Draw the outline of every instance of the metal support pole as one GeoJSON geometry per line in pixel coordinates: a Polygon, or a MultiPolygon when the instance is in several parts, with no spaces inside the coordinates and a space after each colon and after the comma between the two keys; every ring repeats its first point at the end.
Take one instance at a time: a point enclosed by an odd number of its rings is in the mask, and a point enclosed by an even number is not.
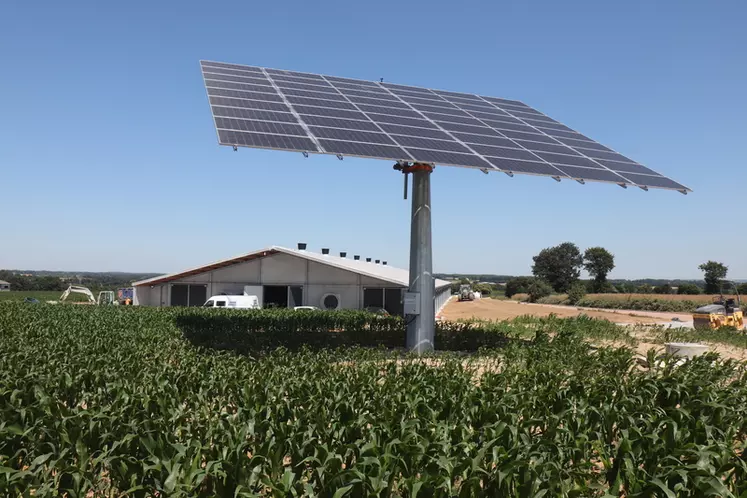
{"type": "Polygon", "coordinates": [[[434,280],[432,274],[431,197],[430,183],[431,167],[424,167],[412,171],[413,180],[412,185],[412,213],[411,226],[409,292],[418,294],[420,314],[408,316],[407,337],[407,348],[418,353],[428,352],[434,348],[435,312],[434,305],[434,280]]]}

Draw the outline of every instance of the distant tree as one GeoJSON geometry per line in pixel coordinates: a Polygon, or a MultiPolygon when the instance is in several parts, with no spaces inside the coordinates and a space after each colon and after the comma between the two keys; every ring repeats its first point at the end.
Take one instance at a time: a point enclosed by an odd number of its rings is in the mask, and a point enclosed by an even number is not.
{"type": "Polygon", "coordinates": [[[587,292],[587,287],[582,281],[578,281],[572,284],[568,292],[568,300],[570,303],[575,305],[577,303],[586,296],[587,292]]]}
{"type": "Polygon", "coordinates": [[[602,247],[593,247],[588,249],[584,252],[583,261],[584,267],[594,280],[594,292],[602,292],[605,286],[608,273],[615,267],[614,260],[614,255],[602,247]]]}
{"type": "Polygon", "coordinates": [[[737,286],[738,291],[740,295],[747,295],[747,282],[745,283],[743,283],[737,286]]]}
{"type": "Polygon", "coordinates": [[[643,284],[639,286],[638,286],[636,290],[636,293],[646,294],[650,294],[654,292],[654,287],[649,284],[643,284]]]}
{"type": "Polygon", "coordinates": [[[672,286],[668,283],[666,283],[661,285],[653,287],[653,293],[658,294],[672,294],[673,292],[672,286]]]}
{"type": "Polygon", "coordinates": [[[510,279],[506,282],[505,290],[504,292],[506,297],[510,298],[516,294],[523,293],[528,293],[530,283],[532,283],[533,279],[532,277],[518,277],[510,279]]]}
{"type": "Polygon", "coordinates": [[[534,264],[532,267],[532,272],[536,277],[549,283],[556,292],[566,292],[574,282],[578,280],[580,273],[580,269],[583,263],[583,257],[580,251],[576,245],[570,242],[566,242],[557,246],[544,249],[537,255],[533,257],[534,264]]]}
{"type": "Polygon", "coordinates": [[[721,292],[721,287],[723,279],[725,279],[729,268],[722,263],[708,260],[708,262],[701,264],[698,268],[704,272],[705,288],[705,292],[713,294],[721,292]]]}
{"type": "Polygon", "coordinates": [[[490,296],[493,290],[493,286],[487,283],[478,283],[473,285],[472,284],[472,289],[477,292],[478,292],[483,296],[490,296]]]}
{"type": "Polygon", "coordinates": [[[683,283],[678,285],[677,294],[682,295],[696,295],[701,294],[701,290],[696,284],[690,283],[683,283]]]}
{"type": "Polygon", "coordinates": [[[544,297],[549,296],[552,292],[552,287],[546,282],[536,278],[531,281],[528,287],[529,301],[533,303],[544,297]]]}

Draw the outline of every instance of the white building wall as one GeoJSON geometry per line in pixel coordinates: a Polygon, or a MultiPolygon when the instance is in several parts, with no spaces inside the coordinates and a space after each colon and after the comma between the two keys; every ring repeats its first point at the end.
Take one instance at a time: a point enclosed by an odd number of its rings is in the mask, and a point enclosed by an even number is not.
{"type": "Polygon", "coordinates": [[[341,309],[357,309],[360,307],[359,300],[359,286],[355,285],[314,284],[310,284],[304,288],[304,304],[311,306],[322,307],[322,298],[327,294],[335,294],[340,296],[341,309]]]}
{"type": "Polygon", "coordinates": [[[436,290],[435,299],[435,310],[437,316],[441,311],[448,301],[451,296],[451,289],[449,285],[443,288],[436,290]]]}
{"type": "MultiPolygon", "coordinates": [[[[221,293],[242,294],[245,285],[259,286],[268,285],[297,285],[303,287],[303,304],[320,307],[323,296],[328,293],[340,295],[342,309],[361,309],[363,302],[363,289],[367,287],[372,288],[390,288],[398,285],[381,280],[287,254],[277,254],[186,277],[151,287],[147,285],[135,287],[135,304],[147,306],[170,306],[170,289],[172,284],[207,284],[207,297],[221,293]]],[[[450,297],[450,288],[446,287],[435,294],[435,308],[438,312],[450,297]]]]}

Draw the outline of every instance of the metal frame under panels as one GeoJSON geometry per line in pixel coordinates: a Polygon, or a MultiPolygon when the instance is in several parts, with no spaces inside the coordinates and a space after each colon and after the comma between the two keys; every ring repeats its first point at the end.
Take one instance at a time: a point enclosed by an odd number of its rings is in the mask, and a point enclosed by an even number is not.
{"type": "MultiPolygon", "coordinates": [[[[482,159],[493,156],[485,156],[475,152],[468,142],[464,142],[447,129],[415,107],[392,89],[397,89],[401,92],[410,92],[406,96],[448,104],[489,130],[501,134],[502,128],[486,123],[484,119],[473,113],[482,111],[462,106],[467,105],[484,107],[490,109],[496,109],[528,129],[526,133],[542,136],[552,141],[552,145],[572,151],[575,155],[565,154],[571,164],[552,162],[537,155],[535,151],[523,145],[507,135],[503,136],[519,150],[526,151],[538,159],[537,161],[563,173],[556,176],[545,173],[534,173],[530,171],[514,171],[492,164],[488,161],[487,167],[461,164],[444,160],[438,164],[481,169],[485,171],[502,171],[511,175],[514,173],[572,179],[579,181],[593,181],[643,187],[647,186],[641,182],[637,183],[625,177],[626,173],[642,177],[649,177],[671,182],[668,178],[633,161],[620,161],[618,157],[604,159],[593,157],[593,152],[587,153],[587,150],[619,156],[625,159],[629,159],[610,148],[589,140],[584,136],[572,130],[521,102],[470,94],[435,90],[423,87],[414,87],[406,85],[394,85],[349,78],[342,78],[299,72],[284,72],[280,70],[250,66],[232,65],[210,61],[201,61],[203,72],[203,78],[218,81],[222,70],[225,75],[252,78],[265,77],[270,85],[284,101],[293,115],[296,111],[293,103],[287,102],[280,84],[289,84],[294,81],[303,80],[302,84],[326,90],[330,94],[337,93],[358,112],[369,120],[358,120],[371,124],[380,130],[380,134],[390,140],[392,144],[361,141],[340,140],[332,137],[320,139],[309,130],[306,137],[321,147],[319,140],[329,140],[333,142],[349,142],[354,144],[382,146],[391,150],[399,147],[405,154],[401,157],[385,157],[356,153],[345,153],[308,150],[303,153],[326,153],[335,155],[339,158],[345,156],[401,160],[413,160],[409,149],[428,151],[438,155],[453,155],[452,159],[470,155],[482,159]],[[445,133],[452,140],[443,142],[463,146],[469,153],[450,151],[447,147],[439,149],[424,147],[400,146],[396,134],[388,132],[379,126],[379,122],[368,115],[369,111],[362,109],[350,97],[355,95],[344,93],[341,89],[346,91],[370,94],[370,98],[378,98],[381,103],[377,104],[384,110],[385,106],[382,93],[395,99],[398,104],[406,106],[406,110],[416,114],[420,120],[431,125],[434,129],[445,133]],[[584,177],[561,171],[564,165],[578,172],[588,169],[590,173],[593,171],[606,172],[622,180],[609,180],[584,177]],[[653,175],[645,171],[634,172],[617,170],[599,162],[599,159],[614,163],[632,165],[627,168],[639,167],[655,173],[653,175]],[[562,142],[562,138],[588,143],[599,147],[584,148],[577,144],[562,142]],[[579,156],[595,166],[572,164],[579,156]],[[563,131],[569,136],[553,136],[548,131],[563,131]],[[543,119],[551,128],[547,131],[541,125],[543,119]],[[210,73],[209,77],[204,73],[210,73]],[[520,112],[525,114],[515,114],[520,112]]],[[[647,185],[651,188],[658,188],[672,190],[679,190],[685,193],[690,190],[682,184],[683,189],[667,186],[647,185]]],[[[443,122],[457,122],[455,114],[441,114],[443,122]]],[[[302,113],[297,113],[297,123],[307,130],[309,125],[304,121],[302,113]]],[[[524,165],[532,167],[521,161],[534,162],[519,158],[510,158],[518,166],[524,165]]],[[[392,121],[391,126],[418,128],[410,124],[399,124],[392,121]]],[[[286,148],[251,145],[251,147],[286,150],[286,148]]],[[[316,108],[316,102],[310,102],[302,105],[316,108]]],[[[335,128],[343,132],[354,132],[349,128],[335,128]]],[[[331,119],[358,119],[351,117],[331,117],[331,119]]],[[[431,108],[429,112],[438,115],[438,109],[431,108]]],[[[389,111],[395,116],[400,107],[389,111]]],[[[223,129],[240,133],[248,133],[241,130],[223,129]]],[[[325,128],[334,128],[320,125],[310,125],[325,128]]],[[[549,152],[561,156],[563,152],[549,152]]],[[[431,142],[444,139],[432,138],[431,142]]],[[[414,134],[406,136],[422,138],[414,134]]],[[[238,145],[229,143],[221,142],[227,145],[238,145]]],[[[324,100],[314,97],[308,97],[317,100],[324,100]]],[[[318,108],[327,109],[321,105],[318,108]]],[[[547,143],[538,140],[537,143],[547,143]]],[[[334,99],[336,103],[341,99],[334,99]]],[[[248,132],[259,134],[261,132],[248,132]]],[[[496,116],[496,121],[501,118],[496,116]]],[[[240,104],[236,108],[242,108],[240,104]]]]}

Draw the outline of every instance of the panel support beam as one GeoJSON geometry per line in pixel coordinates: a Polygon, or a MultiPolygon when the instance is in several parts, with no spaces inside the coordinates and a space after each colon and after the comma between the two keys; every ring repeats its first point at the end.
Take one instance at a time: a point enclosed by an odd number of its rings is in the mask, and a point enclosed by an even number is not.
{"type": "Polygon", "coordinates": [[[423,353],[433,350],[434,346],[435,316],[435,305],[434,301],[435,285],[432,273],[431,201],[430,176],[434,167],[426,164],[416,164],[405,168],[403,172],[412,174],[413,178],[412,187],[412,201],[409,280],[409,292],[419,303],[419,314],[407,315],[407,349],[417,353],[423,353]]]}

